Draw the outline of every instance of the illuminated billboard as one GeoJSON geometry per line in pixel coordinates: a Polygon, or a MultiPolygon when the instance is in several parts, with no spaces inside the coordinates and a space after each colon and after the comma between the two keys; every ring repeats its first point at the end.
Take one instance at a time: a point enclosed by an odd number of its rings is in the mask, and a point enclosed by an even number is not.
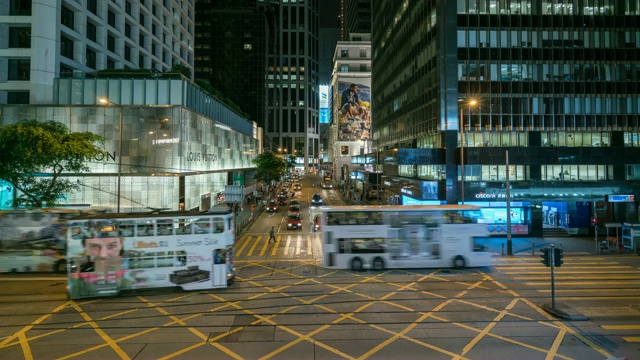
{"type": "Polygon", "coordinates": [[[329,86],[327,85],[319,85],[319,97],[320,95],[319,108],[321,109],[330,107],[329,106],[329,86]]]}
{"type": "Polygon", "coordinates": [[[336,102],[336,117],[338,121],[338,140],[345,141],[352,141],[369,140],[371,137],[370,96],[371,98],[370,87],[360,83],[339,81],[337,89],[339,96],[336,102]]]}

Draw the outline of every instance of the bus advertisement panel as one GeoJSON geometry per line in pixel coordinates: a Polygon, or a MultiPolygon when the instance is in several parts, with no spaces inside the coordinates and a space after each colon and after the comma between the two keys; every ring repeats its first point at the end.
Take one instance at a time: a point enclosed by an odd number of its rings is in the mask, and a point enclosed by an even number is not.
{"type": "Polygon", "coordinates": [[[70,220],[67,229],[67,258],[69,262],[68,289],[70,298],[74,299],[118,294],[121,290],[130,290],[177,286],[185,290],[198,290],[225,287],[233,281],[235,269],[233,263],[234,227],[232,214],[210,215],[206,213],[176,213],[172,214],[151,215],[133,214],[128,215],[116,214],[83,216],[70,220]]]}
{"type": "Polygon", "coordinates": [[[386,268],[475,267],[491,266],[492,262],[492,254],[486,251],[482,243],[487,238],[485,226],[476,222],[473,214],[479,207],[460,205],[444,205],[442,206],[367,206],[322,208],[321,228],[323,233],[324,252],[323,263],[326,268],[361,270],[367,268],[378,270],[386,268]]]}

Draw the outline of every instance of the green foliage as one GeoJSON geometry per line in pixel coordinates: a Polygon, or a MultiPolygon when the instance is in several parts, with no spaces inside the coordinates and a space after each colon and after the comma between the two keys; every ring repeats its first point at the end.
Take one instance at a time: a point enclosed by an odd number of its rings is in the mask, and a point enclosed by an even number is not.
{"type": "Polygon", "coordinates": [[[282,157],[270,152],[265,152],[260,154],[252,161],[256,166],[256,172],[254,178],[259,181],[263,181],[265,184],[269,184],[273,181],[278,181],[281,177],[285,175],[288,164],[282,157]]]}
{"type": "Polygon", "coordinates": [[[85,162],[89,158],[93,158],[103,151],[96,143],[102,143],[104,139],[98,135],[88,132],[70,132],[64,124],[54,121],[40,122],[36,120],[24,120],[16,124],[0,125],[0,179],[5,180],[21,193],[13,200],[13,207],[22,206],[33,207],[52,206],[67,193],[78,189],[78,185],[60,177],[62,173],[75,175],[90,171],[85,162]]]}
{"type": "Polygon", "coordinates": [[[297,155],[291,154],[287,159],[287,167],[290,169],[294,168],[296,164],[297,155]]]}
{"type": "Polygon", "coordinates": [[[214,91],[216,91],[211,84],[207,81],[200,79],[198,79],[194,81],[197,85],[210,94],[214,94],[214,91]]]}
{"type": "Polygon", "coordinates": [[[171,69],[170,72],[173,73],[179,73],[188,78],[189,79],[191,79],[191,70],[186,66],[182,64],[174,64],[171,69]]]}

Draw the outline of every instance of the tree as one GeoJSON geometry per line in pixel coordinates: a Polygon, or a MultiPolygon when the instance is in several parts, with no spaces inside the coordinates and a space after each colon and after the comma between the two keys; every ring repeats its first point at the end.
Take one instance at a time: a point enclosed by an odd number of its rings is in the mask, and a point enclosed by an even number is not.
{"type": "Polygon", "coordinates": [[[254,177],[256,180],[261,181],[266,184],[269,184],[273,181],[278,181],[286,173],[287,163],[283,158],[271,152],[265,152],[259,155],[252,161],[256,166],[256,173],[254,177]]]}
{"type": "Polygon", "coordinates": [[[295,168],[296,163],[297,159],[297,156],[293,154],[290,154],[287,160],[287,167],[288,169],[292,169],[295,168]]]}
{"type": "Polygon", "coordinates": [[[104,139],[98,135],[88,132],[70,132],[66,125],[55,121],[40,122],[36,120],[24,120],[15,124],[0,125],[0,179],[4,180],[9,183],[17,190],[13,200],[13,207],[24,205],[28,207],[35,207],[52,206],[67,193],[78,189],[79,185],[59,176],[63,173],[77,175],[84,172],[89,172],[89,168],[85,163],[87,159],[92,159],[104,151],[95,143],[102,143],[104,139]]]}
{"type": "Polygon", "coordinates": [[[191,78],[191,71],[187,66],[180,64],[174,64],[171,69],[170,72],[175,73],[179,73],[189,79],[191,78]]]}

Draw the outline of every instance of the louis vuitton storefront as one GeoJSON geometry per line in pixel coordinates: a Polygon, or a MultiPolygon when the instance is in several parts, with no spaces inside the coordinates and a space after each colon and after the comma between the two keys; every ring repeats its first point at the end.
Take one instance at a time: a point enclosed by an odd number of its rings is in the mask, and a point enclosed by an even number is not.
{"type": "Polygon", "coordinates": [[[77,192],[68,194],[59,204],[73,206],[89,206],[115,210],[119,204],[122,212],[139,211],[151,209],[200,209],[209,207],[211,198],[224,191],[226,185],[244,185],[247,194],[256,188],[253,176],[255,166],[252,162],[260,145],[256,136],[251,136],[233,129],[229,126],[180,105],[128,105],[122,106],[78,105],[18,105],[3,107],[0,113],[0,124],[9,124],[23,119],[52,120],[64,123],[73,132],[92,132],[105,138],[104,153],[93,159],[87,159],[92,172],[70,178],[80,186],[77,192]],[[242,179],[243,184],[235,183],[238,179],[242,179]]]}

